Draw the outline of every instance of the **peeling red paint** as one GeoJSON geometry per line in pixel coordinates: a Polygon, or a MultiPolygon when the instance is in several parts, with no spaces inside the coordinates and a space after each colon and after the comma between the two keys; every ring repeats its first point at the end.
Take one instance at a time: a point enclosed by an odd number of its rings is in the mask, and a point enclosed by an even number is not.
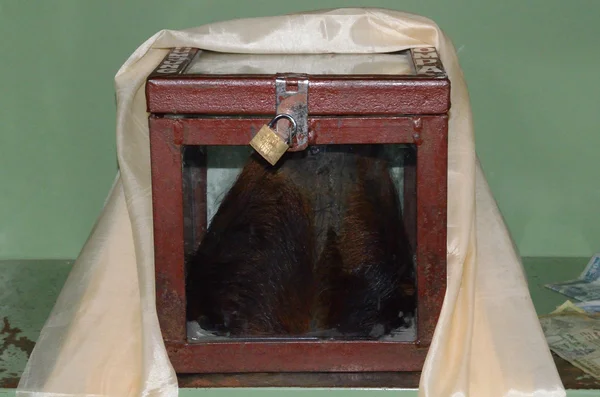
{"type": "Polygon", "coordinates": [[[35,342],[26,337],[22,336],[17,336],[23,331],[17,327],[12,328],[8,319],[8,317],[3,317],[3,327],[0,333],[3,337],[3,342],[0,346],[0,354],[4,353],[9,346],[13,346],[19,349],[24,352],[29,356],[31,353],[35,345],[35,342]]]}

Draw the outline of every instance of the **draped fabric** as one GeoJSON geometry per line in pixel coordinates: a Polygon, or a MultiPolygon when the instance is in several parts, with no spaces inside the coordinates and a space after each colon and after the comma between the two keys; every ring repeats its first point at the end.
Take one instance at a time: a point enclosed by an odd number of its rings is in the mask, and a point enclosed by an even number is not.
{"type": "Polygon", "coordinates": [[[117,109],[117,143],[119,171],[102,213],[82,251],[44,328],[28,363],[17,392],[19,396],[174,396],[178,394],[177,381],[162,341],[155,306],[149,139],[144,87],[145,79],[171,48],[185,46],[221,52],[276,54],[338,53],[381,53],[426,46],[436,46],[449,76],[452,90],[449,130],[447,290],[441,314],[421,377],[419,392],[420,397],[469,396],[474,397],[527,396],[566,396],[556,370],[531,301],[520,260],[477,160],[469,96],[455,50],[451,42],[433,21],[420,16],[384,9],[336,9],[273,17],[233,20],[180,31],[164,30],[157,33],[135,50],[116,75],[117,109]]]}

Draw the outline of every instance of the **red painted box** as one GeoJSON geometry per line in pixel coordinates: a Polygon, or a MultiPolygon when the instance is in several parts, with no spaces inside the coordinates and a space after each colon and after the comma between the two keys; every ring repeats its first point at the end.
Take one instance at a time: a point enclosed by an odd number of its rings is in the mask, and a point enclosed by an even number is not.
{"type": "MultiPolygon", "coordinates": [[[[195,385],[256,385],[259,373],[276,374],[277,381],[262,381],[267,385],[291,383],[280,376],[284,372],[289,379],[300,374],[334,374],[332,384],[352,384],[343,374],[396,374],[421,370],[441,308],[446,286],[447,136],[448,110],[450,106],[450,83],[434,48],[420,48],[387,54],[266,55],[221,54],[190,48],[177,48],[172,50],[148,78],[146,88],[150,132],[157,312],[164,340],[172,363],[178,374],[213,374],[212,380],[196,381],[195,385]],[[185,256],[203,240],[211,215],[218,206],[218,196],[227,189],[216,185],[236,174],[236,168],[222,163],[239,161],[239,148],[246,148],[256,132],[278,113],[289,113],[296,119],[297,129],[289,152],[301,152],[328,145],[397,145],[401,165],[403,221],[414,254],[417,304],[412,337],[407,340],[393,339],[275,338],[191,339],[186,321],[185,256]],[[215,381],[214,374],[231,374],[215,381]]],[[[313,377],[297,384],[325,384],[313,377]]]]}

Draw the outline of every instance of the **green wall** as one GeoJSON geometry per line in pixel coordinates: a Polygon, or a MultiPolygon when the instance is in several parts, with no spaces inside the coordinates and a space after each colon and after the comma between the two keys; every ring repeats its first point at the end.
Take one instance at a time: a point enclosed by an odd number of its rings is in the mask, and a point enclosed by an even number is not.
{"type": "Polygon", "coordinates": [[[435,20],[452,38],[458,50],[471,93],[475,120],[478,152],[500,207],[523,256],[587,256],[600,249],[600,181],[598,177],[596,152],[600,147],[600,43],[600,1],[535,0],[525,1],[431,1],[419,0],[357,1],[351,0],[259,1],[221,0],[171,1],[0,1],[0,227],[0,258],[75,258],[101,209],[116,170],[113,76],[130,53],[147,38],[162,28],[179,29],[225,19],[279,14],[302,10],[346,6],[368,6],[394,8],[425,15],[435,20]]]}

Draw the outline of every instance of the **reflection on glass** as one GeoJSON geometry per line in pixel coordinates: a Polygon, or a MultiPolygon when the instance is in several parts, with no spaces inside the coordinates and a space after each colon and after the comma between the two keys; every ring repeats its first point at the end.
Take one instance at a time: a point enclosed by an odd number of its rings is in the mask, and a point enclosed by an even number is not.
{"type": "Polygon", "coordinates": [[[300,73],[314,75],[414,75],[410,54],[406,51],[392,54],[317,54],[295,55],[245,54],[220,53],[200,51],[187,69],[185,74],[207,74],[211,75],[228,74],[248,74],[252,75],[261,74],[273,75],[279,73],[300,73]]]}

